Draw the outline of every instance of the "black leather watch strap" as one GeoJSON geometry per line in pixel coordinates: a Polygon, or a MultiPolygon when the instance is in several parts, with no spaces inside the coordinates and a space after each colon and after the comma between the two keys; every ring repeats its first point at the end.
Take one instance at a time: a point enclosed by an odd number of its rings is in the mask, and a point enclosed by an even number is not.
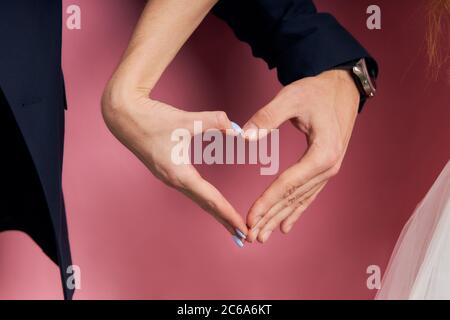
{"type": "Polygon", "coordinates": [[[353,69],[353,68],[359,60],[354,60],[337,66],[332,70],[344,70],[349,72],[352,78],[353,79],[358,90],[360,95],[360,102],[358,112],[361,112],[364,105],[367,100],[367,96],[361,83],[360,79],[354,74],[353,69]]]}

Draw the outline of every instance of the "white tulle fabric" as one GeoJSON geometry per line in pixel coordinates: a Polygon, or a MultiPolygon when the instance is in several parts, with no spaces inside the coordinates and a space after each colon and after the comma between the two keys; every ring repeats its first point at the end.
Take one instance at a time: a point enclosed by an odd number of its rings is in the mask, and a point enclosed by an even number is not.
{"type": "Polygon", "coordinates": [[[450,299],[450,161],[446,166],[430,190],[415,211],[403,229],[392,255],[383,279],[381,288],[378,292],[376,298],[381,300],[392,299],[430,300],[439,299],[450,299]]]}

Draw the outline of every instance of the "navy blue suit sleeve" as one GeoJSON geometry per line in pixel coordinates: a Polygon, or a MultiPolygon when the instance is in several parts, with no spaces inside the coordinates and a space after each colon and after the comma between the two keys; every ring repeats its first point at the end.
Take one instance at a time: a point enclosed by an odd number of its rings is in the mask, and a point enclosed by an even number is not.
{"type": "Polygon", "coordinates": [[[378,72],[377,63],[353,36],[339,24],[332,15],[325,13],[319,13],[311,0],[220,0],[212,11],[227,23],[233,30],[238,38],[251,46],[253,55],[264,59],[270,68],[277,68],[278,76],[281,83],[285,85],[305,77],[317,75],[324,71],[360,58],[367,58],[368,66],[372,75],[377,76],[378,72]]]}

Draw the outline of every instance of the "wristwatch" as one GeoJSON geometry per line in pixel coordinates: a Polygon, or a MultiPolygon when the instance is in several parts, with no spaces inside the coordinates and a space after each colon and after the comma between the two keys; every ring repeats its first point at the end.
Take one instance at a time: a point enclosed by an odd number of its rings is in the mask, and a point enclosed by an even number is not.
{"type": "Polygon", "coordinates": [[[364,58],[354,61],[335,67],[334,69],[343,70],[348,70],[351,74],[360,93],[361,97],[361,104],[367,99],[375,96],[377,90],[376,87],[376,82],[375,75],[370,73],[364,58]]]}

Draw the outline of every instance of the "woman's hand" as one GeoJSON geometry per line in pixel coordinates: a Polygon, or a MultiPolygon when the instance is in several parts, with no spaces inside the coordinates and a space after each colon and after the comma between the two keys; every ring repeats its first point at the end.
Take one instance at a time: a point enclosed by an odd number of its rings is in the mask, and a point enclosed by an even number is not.
{"type": "Polygon", "coordinates": [[[131,40],[118,66],[105,89],[102,100],[102,111],[106,123],[114,135],[142,161],[152,173],[166,184],[185,194],[210,213],[233,235],[236,243],[241,246],[248,230],[242,218],[216,188],[202,178],[191,164],[176,165],[171,158],[172,149],[176,142],[171,139],[173,131],[180,128],[188,129],[193,134],[194,121],[202,121],[203,131],[212,128],[222,130],[231,129],[231,124],[224,112],[186,112],[149,98],[153,88],[168,65],[185,42],[218,0],[149,0],[135,29],[131,40]]]}
{"type": "Polygon", "coordinates": [[[186,195],[214,217],[233,235],[237,235],[236,228],[247,235],[247,228],[243,219],[232,206],[215,187],[201,177],[194,167],[190,164],[175,164],[172,160],[172,151],[177,142],[171,139],[173,131],[182,128],[188,130],[193,137],[194,133],[194,121],[201,121],[203,130],[216,129],[223,131],[231,128],[231,124],[225,113],[220,111],[208,112],[187,112],[157,101],[149,99],[146,92],[141,93],[137,92],[127,95],[123,100],[114,93],[118,91],[112,82],[104,92],[102,103],[102,110],[105,121],[112,133],[145,164],[148,169],[159,179],[167,185],[176,189],[186,195]]]}

